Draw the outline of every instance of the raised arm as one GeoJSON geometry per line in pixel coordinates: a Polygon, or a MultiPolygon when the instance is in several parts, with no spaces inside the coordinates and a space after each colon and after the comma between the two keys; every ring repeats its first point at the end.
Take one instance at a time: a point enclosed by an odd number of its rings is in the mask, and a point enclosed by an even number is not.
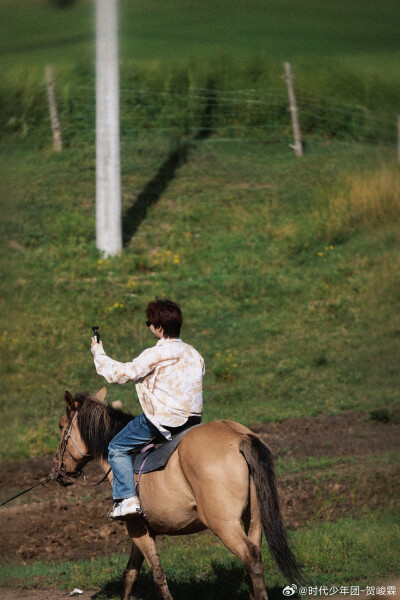
{"type": "Polygon", "coordinates": [[[151,355],[151,350],[145,351],[138,357],[130,362],[124,363],[119,362],[107,356],[104,350],[102,342],[97,343],[93,337],[92,339],[91,350],[94,357],[94,362],[97,373],[102,376],[110,383],[124,384],[130,381],[135,381],[149,374],[154,368],[154,362],[151,355]]]}

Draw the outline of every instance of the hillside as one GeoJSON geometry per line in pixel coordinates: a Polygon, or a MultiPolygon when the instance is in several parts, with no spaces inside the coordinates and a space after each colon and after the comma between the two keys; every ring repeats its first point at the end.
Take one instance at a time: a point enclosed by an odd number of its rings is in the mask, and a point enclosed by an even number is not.
{"type": "MultiPolygon", "coordinates": [[[[122,361],[152,343],[144,323],[144,306],[155,296],[171,296],[183,305],[185,317],[183,337],[198,348],[206,358],[205,419],[229,417],[251,424],[297,416],[338,413],[343,410],[386,411],[390,419],[398,412],[397,351],[399,345],[398,280],[399,251],[398,170],[384,150],[367,145],[332,142],[309,142],[309,151],[300,161],[285,146],[242,141],[220,142],[211,138],[192,145],[180,167],[171,176],[159,196],[152,196],[140,216],[128,230],[133,233],[120,257],[103,261],[94,247],[94,155],[84,148],[66,150],[62,155],[21,149],[11,155],[6,144],[2,147],[2,164],[9,167],[1,181],[2,222],[1,263],[3,286],[1,313],[2,378],[3,386],[1,446],[4,460],[54,450],[64,390],[95,389],[103,384],[94,371],[89,348],[91,325],[99,324],[106,349],[122,361]]],[[[168,148],[161,144],[146,152],[141,144],[123,163],[124,215],[131,215],[137,197],[156,178],[159,168],[168,158],[168,148]]],[[[128,409],[138,410],[131,386],[110,387],[111,399],[121,399],[128,409]]]]}

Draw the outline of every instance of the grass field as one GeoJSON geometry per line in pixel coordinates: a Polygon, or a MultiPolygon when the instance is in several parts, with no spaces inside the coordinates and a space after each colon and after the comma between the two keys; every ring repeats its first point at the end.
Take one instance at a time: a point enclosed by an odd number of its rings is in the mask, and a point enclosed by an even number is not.
{"type": "MultiPolygon", "coordinates": [[[[146,78],[158,84],[174,77],[176,70],[188,69],[194,76],[194,84],[201,87],[211,64],[220,85],[250,88],[269,85],[282,75],[282,61],[292,61],[298,85],[319,96],[335,96],[346,102],[355,102],[376,110],[399,111],[400,84],[398,31],[400,24],[400,12],[397,1],[389,0],[380,4],[370,1],[353,0],[346,3],[326,4],[313,0],[297,4],[289,0],[241,0],[214,2],[207,0],[199,4],[182,0],[135,2],[119,0],[121,78],[131,78],[143,68],[146,72],[146,78]]],[[[3,92],[11,86],[28,86],[35,79],[42,82],[44,66],[49,63],[55,66],[60,76],[66,70],[67,80],[86,83],[93,78],[94,50],[94,2],[87,0],[72,1],[70,8],[62,10],[56,8],[56,0],[33,0],[28,4],[22,0],[4,0],[0,6],[0,68],[3,92]]]]}
{"type": "MultiPolygon", "coordinates": [[[[204,102],[212,105],[211,127],[222,136],[232,137],[232,133],[265,138],[278,123],[281,129],[280,138],[288,135],[287,95],[283,78],[283,60],[293,64],[303,133],[396,143],[397,115],[400,110],[400,75],[397,67],[400,51],[397,36],[400,14],[397,3],[390,1],[377,7],[375,2],[353,2],[327,7],[311,0],[298,7],[289,2],[206,2],[201,4],[183,1],[135,3],[121,0],[119,4],[120,21],[121,119],[122,134],[132,137],[138,129],[166,129],[191,130],[198,125],[204,102]]],[[[69,8],[59,10],[56,0],[35,0],[27,6],[25,2],[5,0],[0,7],[0,111],[2,115],[0,133],[14,134],[14,143],[22,140],[42,147],[48,143],[48,113],[44,80],[44,65],[53,64],[64,142],[68,146],[76,136],[94,141],[94,3],[83,0],[71,2],[69,8]]]]}
{"type": "MultiPolygon", "coordinates": [[[[159,61],[161,57],[177,61],[187,57],[209,58],[220,52],[237,57],[263,55],[279,60],[297,60],[305,58],[347,60],[369,64],[365,70],[395,71],[395,62],[399,52],[398,33],[400,18],[398,4],[393,0],[378,5],[371,1],[353,0],[347,3],[322,4],[316,0],[295,4],[289,0],[239,0],[216,2],[205,0],[201,4],[182,0],[172,0],[166,3],[161,0],[131,2],[127,0],[121,0],[119,7],[120,14],[121,54],[123,60],[128,59],[159,61]]],[[[93,2],[86,0],[71,2],[69,9],[59,10],[51,0],[32,0],[28,6],[21,0],[3,0],[0,11],[2,63],[22,64],[26,62],[43,65],[48,62],[63,63],[82,60],[82,55],[93,57],[93,39],[94,13],[93,2]]]]}
{"type": "MultiPolygon", "coordinates": [[[[4,116],[0,146],[0,283],[0,372],[2,380],[0,447],[3,464],[54,451],[58,440],[57,422],[62,412],[64,391],[96,390],[104,384],[95,373],[90,352],[91,325],[99,324],[106,351],[122,362],[153,343],[144,324],[146,303],[156,296],[170,296],[182,304],[185,320],[182,337],[201,351],[207,364],[204,384],[205,420],[229,417],[248,425],[297,417],[357,411],[394,422],[399,420],[398,359],[400,344],[399,282],[400,184],[394,144],[383,143],[375,129],[367,144],[349,122],[334,123],[342,100],[361,111],[399,112],[400,87],[398,30],[400,13],[397,2],[350,2],[327,6],[312,0],[297,5],[286,1],[185,2],[181,1],[120,2],[120,45],[122,82],[129,88],[174,93],[212,85],[225,90],[278,88],[284,59],[293,63],[301,96],[306,90],[327,102],[323,131],[306,120],[306,154],[300,161],[292,154],[285,124],[281,138],[255,140],[250,125],[240,141],[212,133],[202,141],[151,130],[148,123],[171,105],[145,104],[140,94],[124,103],[124,118],[142,102],[141,124],[149,133],[134,136],[123,130],[122,185],[126,245],[121,257],[105,260],[95,249],[93,99],[78,101],[72,87],[93,84],[93,3],[83,0],[62,11],[46,1],[3,0],[0,6],[0,107],[4,116]],[[52,154],[42,73],[47,63],[55,65],[63,126],[72,123],[64,152],[52,154]],[[176,170],[170,161],[176,152],[182,157],[176,170]],[[142,198],[141,212],[135,211],[135,199],[142,198]],[[160,188],[160,168],[165,178],[160,188]]],[[[293,540],[315,584],[367,582],[368,576],[387,577],[398,573],[398,547],[394,540],[397,513],[385,511],[358,520],[351,517],[294,532],[293,540]],[[340,539],[340,551],[331,551],[331,539],[340,539]]],[[[181,540],[170,546],[162,558],[177,598],[195,587],[198,597],[215,597],[220,567],[231,569],[232,586],[226,589],[227,600],[234,589],[246,598],[244,578],[220,545],[203,549],[204,537],[189,547],[181,540]],[[201,576],[197,575],[199,556],[205,556],[201,576]],[[177,569],[184,555],[186,574],[177,569]]],[[[79,576],[89,585],[115,586],[115,569],[121,570],[125,557],[52,567],[57,585],[74,587],[79,576]]],[[[140,410],[132,386],[109,386],[109,400],[121,399],[126,410],[140,410]]],[[[6,565],[1,580],[43,577],[43,564],[20,570],[6,565]]],[[[269,579],[273,598],[281,595],[282,582],[276,574],[269,579]]],[[[141,584],[152,595],[149,575],[144,573],[141,584]]],[[[297,468],[295,464],[279,463],[279,472],[297,468]]],[[[279,107],[278,121],[287,108],[279,107]]],[[[179,104],[174,112],[186,114],[179,104]]]]}
{"type": "MultiPolygon", "coordinates": [[[[2,269],[6,284],[2,298],[2,378],[8,401],[3,403],[2,451],[4,458],[18,458],[54,448],[57,434],[55,426],[63,390],[95,389],[101,382],[94,371],[88,346],[92,323],[99,323],[106,349],[122,361],[151,343],[143,316],[147,301],[157,295],[175,297],[185,308],[184,338],[200,349],[208,365],[205,383],[205,418],[228,416],[248,423],[345,410],[397,409],[396,350],[399,344],[398,289],[395,275],[398,264],[398,183],[396,166],[385,165],[386,187],[379,192],[382,197],[375,208],[368,205],[352,216],[335,215],[343,221],[332,229],[336,198],[358,195],[347,178],[357,170],[356,186],[365,197],[360,181],[378,181],[383,167],[378,167],[376,149],[338,144],[318,145],[303,161],[270,147],[249,143],[215,143],[208,141],[196,146],[158,203],[152,205],[120,259],[99,259],[94,242],[93,157],[71,150],[59,156],[42,154],[31,161],[21,156],[3,157],[9,178],[3,178],[2,269]]],[[[124,175],[124,210],[154,174],[139,162],[148,154],[140,152],[124,175]]],[[[129,387],[110,388],[112,398],[120,398],[138,411],[129,387]]]]}

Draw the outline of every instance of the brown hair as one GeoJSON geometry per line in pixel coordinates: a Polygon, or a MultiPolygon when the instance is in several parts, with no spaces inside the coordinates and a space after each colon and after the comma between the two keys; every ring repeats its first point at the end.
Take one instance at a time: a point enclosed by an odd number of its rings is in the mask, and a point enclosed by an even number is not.
{"type": "Polygon", "coordinates": [[[175,338],[179,337],[183,319],[182,311],[176,303],[166,299],[158,299],[149,303],[145,311],[147,318],[155,328],[162,326],[164,330],[164,337],[171,338],[175,338]]]}

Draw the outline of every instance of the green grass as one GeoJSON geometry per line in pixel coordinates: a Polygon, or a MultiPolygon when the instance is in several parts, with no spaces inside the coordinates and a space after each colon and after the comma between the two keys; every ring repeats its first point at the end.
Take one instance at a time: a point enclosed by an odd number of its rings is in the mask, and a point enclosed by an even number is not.
{"type": "Polygon", "coordinates": [[[313,481],[319,484],[332,479],[343,481],[348,480],[348,473],[346,469],[341,468],[345,466],[351,466],[365,464],[371,466],[379,464],[380,467],[395,465],[400,461],[400,455],[395,451],[377,455],[377,454],[361,459],[360,456],[347,456],[331,457],[323,455],[317,457],[313,456],[307,457],[285,456],[283,448],[281,455],[277,459],[275,466],[278,477],[296,474],[301,474],[301,479],[313,481]]]}
{"type": "Polygon", "coordinates": [[[299,459],[295,457],[278,457],[276,464],[276,471],[278,476],[282,476],[297,473],[304,473],[304,478],[313,480],[317,479],[320,483],[323,478],[332,478],[332,476],[337,474],[332,468],[339,465],[350,465],[354,463],[356,459],[353,457],[335,457],[333,458],[323,455],[318,457],[308,457],[304,459],[299,459]]]}
{"type": "MultiPolygon", "coordinates": [[[[133,4],[128,0],[121,0],[120,5],[120,41],[122,58],[159,61],[161,56],[178,62],[183,56],[208,58],[222,52],[238,57],[262,54],[281,61],[302,57],[312,58],[333,57],[339,61],[347,57],[355,57],[371,55],[372,60],[392,55],[394,61],[399,51],[397,34],[400,20],[400,13],[397,3],[391,0],[377,6],[375,2],[358,0],[326,6],[315,0],[311,0],[295,6],[290,0],[255,0],[249,3],[245,0],[224,1],[217,3],[205,0],[201,4],[176,0],[166,3],[161,0],[141,1],[133,4]]],[[[93,57],[92,40],[94,24],[93,3],[88,0],[77,1],[67,10],[58,10],[55,5],[47,0],[33,0],[28,5],[22,0],[2,1],[0,16],[3,61],[38,64],[49,62],[65,63],[80,60],[83,55],[93,57]]]]}
{"type": "MultiPolygon", "coordinates": [[[[386,586],[397,575],[400,556],[398,515],[393,512],[385,513],[373,513],[359,520],[350,517],[334,522],[315,524],[304,530],[298,530],[290,535],[291,542],[304,568],[304,586],[323,587],[359,586],[361,590],[368,586],[375,586],[384,581],[386,586]]],[[[169,538],[162,541],[160,554],[172,595],[181,598],[200,598],[229,600],[233,599],[242,600],[248,597],[244,568],[224,547],[217,539],[205,534],[186,538],[169,538]]],[[[114,555],[103,559],[58,564],[38,563],[22,567],[4,564],[0,569],[0,585],[16,585],[44,587],[50,586],[70,590],[76,587],[84,590],[93,589],[101,590],[98,597],[118,598],[122,588],[122,573],[127,561],[127,555],[114,555]]],[[[281,597],[283,587],[287,584],[278,571],[264,542],[263,557],[268,594],[273,598],[281,597]]],[[[150,600],[158,598],[145,565],[138,581],[138,589],[150,600]]]]}
{"type": "MultiPolygon", "coordinates": [[[[171,296],[183,305],[185,320],[182,337],[197,347],[207,360],[204,390],[206,420],[228,417],[248,424],[350,410],[399,412],[396,356],[400,342],[396,272],[399,262],[397,222],[371,230],[361,225],[331,248],[321,235],[321,208],[342,189],[354,169],[366,175],[386,157],[369,146],[315,143],[301,162],[284,149],[256,143],[218,143],[212,140],[196,145],[159,202],[152,206],[121,258],[101,260],[94,246],[94,157],[89,151],[74,149],[57,156],[44,151],[33,155],[29,150],[9,155],[4,144],[1,163],[8,168],[1,182],[2,221],[1,266],[3,285],[0,323],[3,390],[1,444],[3,461],[54,450],[64,391],[97,390],[103,383],[94,371],[89,346],[92,323],[100,325],[106,351],[123,362],[153,343],[144,324],[144,308],[154,296],[171,296]]],[[[128,210],[134,199],[165,158],[168,148],[160,144],[149,162],[142,148],[125,156],[123,170],[124,207],[128,210]]],[[[128,410],[139,411],[133,386],[109,386],[110,399],[121,399],[128,410]]]]}

